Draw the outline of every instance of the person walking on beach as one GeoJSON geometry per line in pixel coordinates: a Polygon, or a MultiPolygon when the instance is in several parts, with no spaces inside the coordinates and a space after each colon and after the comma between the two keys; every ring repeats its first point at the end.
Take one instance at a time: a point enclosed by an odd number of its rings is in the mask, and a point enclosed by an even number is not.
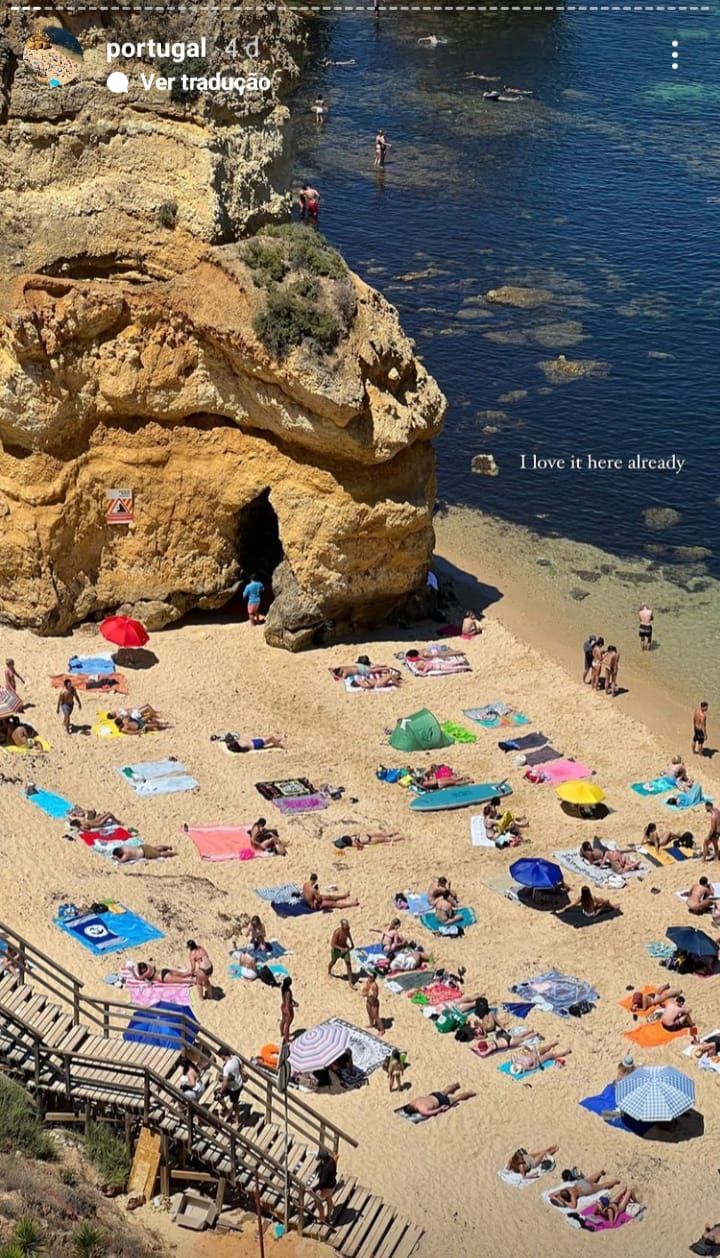
{"type": "Polygon", "coordinates": [[[355,989],[355,983],[352,970],[352,950],[354,946],[352,938],[350,925],[347,919],[342,919],[339,925],[333,932],[331,938],[331,956],[328,968],[328,975],[332,977],[334,967],[338,960],[342,960],[346,967],[350,988],[355,989]]]}
{"type": "Polygon", "coordinates": [[[720,858],[720,809],[710,801],[706,801],[705,806],[709,821],[710,828],[703,844],[703,861],[707,861],[720,858]],[[712,856],[710,854],[712,848],[712,856]]]}
{"type": "Polygon", "coordinates": [[[281,1037],[284,1042],[289,1042],[290,1038],[290,1031],[295,1015],[295,1009],[299,1007],[292,994],[292,979],[289,975],[282,980],[281,991],[281,1006],[280,1029],[281,1037]]]}
{"type": "Polygon", "coordinates": [[[70,678],[67,677],[59,693],[56,711],[62,715],[64,731],[68,734],[72,734],[71,718],[75,705],[80,711],[83,707],[74,684],[70,678]]]}
{"type": "Polygon", "coordinates": [[[639,626],[638,630],[641,648],[644,652],[651,649],[653,633],[653,610],[647,603],[643,603],[640,607],[638,613],[639,626]]]}
{"type": "Polygon", "coordinates": [[[264,618],[260,613],[260,609],[264,586],[256,574],[252,574],[251,579],[245,587],[243,591],[243,597],[246,601],[247,607],[248,618],[251,625],[256,625],[262,623],[264,618]]]}
{"type": "Polygon", "coordinates": [[[693,715],[693,729],[692,750],[693,754],[704,755],[704,745],[707,739],[707,714],[709,707],[708,701],[701,701],[695,709],[693,715]]]}
{"type": "Polygon", "coordinates": [[[213,998],[213,989],[210,979],[213,973],[213,965],[207,950],[191,938],[187,943],[190,973],[195,979],[196,985],[201,999],[213,998]]]}
{"type": "Polygon", "coordinates": [[[16,670],[14,659],[6,658],[5,675],[5,687],[17,694],[18,690],[17,681],[24,685],[26,684],[24,680],[16,670]]]}
{"type": "Polygon", "coordinates": [[[381,129],[377,133],[375,139],[375,155],[374,166],[377,168],[385,168],[386,156],[389,143],[385,130],[381,129]]]}

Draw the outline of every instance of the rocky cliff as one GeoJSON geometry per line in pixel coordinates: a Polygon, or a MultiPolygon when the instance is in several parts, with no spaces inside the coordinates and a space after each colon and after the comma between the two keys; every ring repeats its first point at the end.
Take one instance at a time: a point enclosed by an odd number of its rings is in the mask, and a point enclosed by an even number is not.
{"type": "MultiPolygon", "coordinates": [[[[287,211],[287,111],[280,97],[297,71],[299,33],[295,17],[275,8],[248,23],[240,12],[214,16],[212,64],[223,64],[220,44],[256,29],[274,87],[260,103],[203,97],[175,102],[136,92],[118,101],[106,91],[103,43],[116,35],[96,25],[98,16],[57,14],[84,43],[83,79],[62,88],[39,89],[20,59],[23,42],[46,19],[7,18],[0,48],[0,146],[4,175],[0,215],[0,619],[51,633],[120,605],[157,627],[192,609],[225,604],[252,568],[273,584],[276,595],[265,633],[274,644],[297,647],[312,641],[332,621],[337,631],[384,618],[423,583],[433,543],[434,460],[430,442],[442,422],[445,400],[416,358],[392,307],[359,279],[305,226],[241,237],[287,211]],[[106,523],[106,490],[118,487],[133,490],[135,519],[130,526],[106,523]]],[[[134,37],[138,16],[123,15],[123,39],[134,37]]],[[[187,20],[171,19],[177,38],[189,38],[187,20]]]]}

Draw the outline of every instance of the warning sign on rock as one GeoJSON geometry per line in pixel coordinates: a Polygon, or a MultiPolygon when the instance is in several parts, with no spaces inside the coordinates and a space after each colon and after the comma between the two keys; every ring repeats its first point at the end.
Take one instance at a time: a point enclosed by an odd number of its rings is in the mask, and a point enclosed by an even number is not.
{"type": "Polygon", "coordinates": [[[106,521],[111,524],[127,524],[133,522],[133,491],[125,489],[108,489],[106,493],[107,506],[106,511],[106,521]]]}

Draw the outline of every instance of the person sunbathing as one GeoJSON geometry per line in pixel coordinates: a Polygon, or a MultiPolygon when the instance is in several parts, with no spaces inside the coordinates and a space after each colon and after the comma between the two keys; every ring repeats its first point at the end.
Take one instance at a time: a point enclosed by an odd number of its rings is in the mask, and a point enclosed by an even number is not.
{"type": "Polygon", "coordinates": [[[335,840],[335,845],[360,849],[373,845],[392,843],[403,841],[405,837],[396,832],[379,831],[362,834],[344,835],[335,840]]]}
{"type": "Polygon", "coordinates": [[[600,864],[600,868],[610,867],[615,874],[622,874],[641,869],[642,862],[635,857],[630,855],[630,851],[635,849],[619,849],[605,848],[600,864]]]}
{"type": "Polygon", "coordinates": [[[551,1193],[548,1198],[551,1204],[563,1209],[577,1210],[578,1203],[582,1198],[592,1196],[598,1192],[603,1190],[607,1191],[618,1186],[620,1181],[616,1179],[602,1182],[605,1174],[604,1168],[588,1177],[584,1177],[574,1180],[569,1172],[563,1172],[562,1178],[568,1181],[565,1186],[551,1193]]]}
{"type": "Polygon", "coordinates": [[[187,971],[182,971],[169,968],[158,969],[152,959],[147,962],[139,962],[134,966],[129,967],[129,976],[141,982],[163,984],[186,983],[190,984],[194,981],[192,975],[187,971]]]}
{"type": "Polygon", "coordinates": [[[558,1050],[557,1046],[559,1042],[555,1041],[541,1049],[525,1046],[519,1050],[513,1058],[510,1065],[510,1074],[517,1075],[539,1069],[552,1062],[562,1062],[571,1053],[572,1049],[558,1050]]]}
{"type": "Polygon", "coordinates": [[[367,655],[361,655],[354,665],[344,665],[331,668],[332,675],[337,679],[345,679],[362,675],[366,675],[371,671],[372,667],[370,659],[367,655]]]}
{"type": "Polygon", "coordinates": [[[317,874],[311,873],[307,881],[303,884],[302,897],[308,907],[315,911],[324,910],[331,910],[358,906],[360,902],[349,898],[349,893],[323,892],[319,890],[317,874]]]}
{"type": "Polygon", "coordinates": [[[447,766],[439,766],[431,765],[423,774],[419,783],[420,788],[425,791],[438,790],[470,783],[471,778],[465,775],[457,775],[447,766]]]}
{"type": "MultiPolygon", "coordinates": [[[[531,1029],[523,1030],[520,1034],[513,1036],[490,1009],[486,997],[479,997],[475,1000],[472,1016],[468,1019],[468,1023],[474,1031],[478,1042],[476,1046],[484,1057],[499,1051],[526,1047],[526,1041],[535,1038],[537,1034],[531,1029]]],[[[465,1000],[452,1001],[456,1007],[462,1010],[465,1000]]]]}
{"type": "Polygon", "coordinates": [[[234,753],[245,753],[253,751],[272,749],[288,750],[287,735],[282,736],[271,734],[255,737],[242,738],[239,734],[232,733],[226,735],[224,740],[228,748],[234,753]]]}
{"type": "Polygon", "coordinates": [[[673,778],[678,785],[682,785],[686,787],[693,785],[693,781],[688,775],[686,767],[680,755],[675,755],[665,771],[666,776],[673,778]]]}
{"type": "Polygon", "coordinates": [[[432,963],[432,957],[417,945],[405,944],[391,959],[390,971],[412,972],[432,963]]]}
{"type": "Polygon", "coordinates": [[[717,898],[714,894],[713,888],[706,876],[701,876],[696,884],[691,887],[688,893],[686,901],[688,912],[694,915],[699,915],[712,911],[717,902],[717,898]]]}
{"type": "Polygon", "coordinates": [[[107,712],[107,719],[113,722],[122,733],[135,734],[146,731],[155,732],[169,728],[168,724],[162,721],[157,711],[149,703],[132,709],[122,708],[107,712]]]}
{"type": "Polygon", "coordinates": [[[603,860],[603,853],[598,849],[594,848],[590,841],[583,841],[579,850],[580,857],[589,864],[595,866],[600,866],[603,860]]]}
{"type": "Polygon", "coordinates": [[[559,1151],[559,1146],[554,1145],[536,1151],[532,1153],[523,1148],[517,1149],[506,1164],[505,1170],[513,1173],[524,1179],[531,1175],[536,1169],[548,1170],[552,1168],[554,1155],[559,1151]]]}
{"type": "Polygon", "coordinates": [[[647,1012],[682,994],[679,990],[671,990],[669,984],[665,984],[649,992],[644,992],[637,990],[632,993],[631,1002],[631,1013],[647,1012]]]}
{"type": "Polygon", "coordinates": [[[695,1045],[694,1057],[699,1059],[706,1057],[714,1063],[720,1061],[720,1033],[714,1033],[701,1039],[693,1038],[693,1042],[695,1045]]]}
{"type": "Polygon", "coordinates": [[[379,667],[371,670],[368,674],[360,676],[354,676],[350,678],[351,687],[365,690],[382,689],[393,687],[399,687],[401,683],[401,676],[398,670],[391,668],[379,667]]]}
{"type": "Polygon", "coordinates": [[[107,812],[99,814],[94,809],[84,810],[75,806],[68,815],[68,821],[71,826],[79,827],[86,832],[93,832],[102,830],[110,826],[119,826],[120,823],[114,814],[107,812]]]}
{"type": "Polygon", "coordinates": [[[275,855],[283,856],[287,855],[287,848],[280,838],[277,830],[266,826],[266,818],[260,818],[251,826],[249,836],[252,849],[259,852],[265,852],[275,855]]]}
{"type": "Polygon", "coordinates": [[[592,1219],[600,1219],[614,1224],[620,1215],[627,1210],[628,1205],[632,1203],[640,1204],[634,1190],[621,1184],[615,1197],[611,1199],[606,1194],[593,1204],[592,1213],[588,1216],[592,1219]]]}
{"type": "Polygon", "coordinates": [[[460,1092],[460,1083],[456,1082],[446,1086],[442,1091],[433,1092],[426,1096],[418,1097],[406,1104],[405,1109],[427,1118],[449,1110],[463,1101],[474,1098],[477,1094],[473,1092],[460,1092]]]}
{"type": "Polygon", "coordinates": [[[643,832],[642,842],[644,846],[654,847],[658,851],[662,848],[675,844],[681,836],[673,832],[667,831],[660,834],[655,823],[648,823],[643,832]]]}
{"type": "Polygon", "coordinates": [[[381,946],[386,956],[391,957],[401,949],[407,945],[407,942],[400,933],[401,920],[396,917],[391,920],[386,929],[382,932],[381,939],[381,946]]]}
{"type": "Polygon", "coordinates": [[[119,864],[132,863],[141,859],[149,860],[166,859],[177,855],[176,850],[167,845],[151,845],[144,842],[138,845],[113,847],[111,855],[114,861],[119,864]]]}
{"type": "Polygon", "coordinates": [[[663,1005],[659,1020],[662,1027],[670,1032],[692,1027],[694,1023],[691,1011],[685,1007],[685,998],[681,994],[669,1000],[663,1005]]]}
{"type": "Polygon", "coordinates": [[[476,636],[482,633],[482,628],[478,614],[472,610],[466,610],[465,614],[462,621],[461,633],[463,637],[471,637],[476,636]]]}
{"type": "Polygon", "coordinates": [[[610,901],[595,895],[587,885],[582,887],[579,897],[567,907],[581,910],[583,916],[590,918],[599,916],[603,913],[618,911],[618,907],[610,901]]]}
{"type": "Polygon", "coordinates": [[[450,881],[444,876],[438,876],[431,885],[428,892],[428,898],[432,907],[437,898],[442,898],[446,900],[454,906],[458,906],[460,902],[456,893],[452,890],[450,881]]]}

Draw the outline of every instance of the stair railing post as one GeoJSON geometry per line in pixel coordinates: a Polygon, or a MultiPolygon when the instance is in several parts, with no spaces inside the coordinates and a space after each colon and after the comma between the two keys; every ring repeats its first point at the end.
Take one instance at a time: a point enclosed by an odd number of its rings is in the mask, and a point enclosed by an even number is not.
{"type": "Polygon", "coordinates": [[[64,1053],[63,1056],[65,1081],[66,1095],[66,1099],[70,1105],[72,1102],[72,1088],[71,1065],[71,1058],[69,1053],[64,1053]]]}
{"type": "Polygon", "coordinates": [[[150,1076],[148,1070],[145,1068],[144,1075],[144,1088],[143,1111],[143,1119],[145,1127],[149,1124],[150,1108],[150,1076]]]}
{"type": "Polygon", "coordinates": [[[110,1031],[110,1027],[109,1023],[110,1019],[110,1011],[107,1002],[103,1002],[103,1034],[104,1038],[109,1038],[110,1031]]]}
{"type": "Polygon", "coordinates": [[[39,1041],[35,1038],[33,1047],[34,1049],[34,1080],[36,1087],[39,1087],[40,1079],[40,1046],[39,1041]]]}
{"type": "Polygon", "coordinates": [[[305,1188],[303,1183],[299,1190],[299,1197],[298,1218],[297,1225],[298,1235],[302,1236],[304,1233],[305,1195],[305,1188]]]}
{"type": "Polygon", "coordinates": [[[73,1015],[75,1024],[79,1024],[80,1018],[80,986],[77,980],[73,979],[73,1015]]]}
{"type": "Polygon", "coordinates": [[[233,1184],[236,1184],[237,1173],[236,1137],[234,1131],[231,1136],[230,1149],[230,1153],[231,1173],[233,1184]]]}
{"type": "Polygon", "coordinates": [[[187,1109],[187,1140],[188,1152],[192,1154],[194,1138],[194,1115],[192,1105],[188,1102],[187,1109]]]}
{"type": "Polygon", "coordinates": [[[26,970],[26,951],[25,942],[23,939],[19,945],[17,952],[18,960],[18,974],[21,984],[25,984],[26,970]]]}
{"type": "Polygon", "coordinates": [[[266,1094],[265,1117],[265,1121],[269,1124],[272,1120],[272,1113],[273,1109],[272,1102],[272,1091],[273,1087],[272,1080],[268,1078],[266,1082],[266,1094]]]}

